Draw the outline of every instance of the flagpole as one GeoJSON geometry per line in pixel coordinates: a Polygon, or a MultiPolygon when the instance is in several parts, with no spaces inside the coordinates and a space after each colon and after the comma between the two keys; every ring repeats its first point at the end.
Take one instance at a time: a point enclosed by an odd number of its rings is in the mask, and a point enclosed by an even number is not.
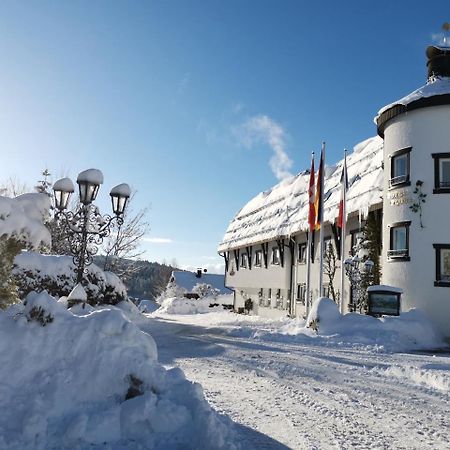
{"type": "Polygon", "coordinates": [[[306,315],[310,314],[309,313],[309,306],[310,290],[310,286],[311,264],[311,238],[312,232],[310,231],[308,232],[307,247],[307,255],[306,253],[307,261],[307,267],[306,288],[306,296],[305,301],[306,315]]]}
{"type": "Polygon", "coordinates": [[[319,237],[320,247],[319,270],[319,297],[323,297],[323,256],[324,250],[323,246],[324,242],[324,213],[324,184],[325,176],[324,178],[325,162],[325,142],[322,143],[321,164],[322,168],[319,182],[321,187],[319,194],[320,196],[319,203],[318,220],[320,220],[320,228],[319,237]]]}
{"type": "Polygon", "coordinates": [[[346,213],[347,179],[347,166],[346,161],[347,151],[345,148],[344,153],[344,164],[342,186],[342,194],[343,200],[341,224],[341,252],[340,250],[341,260],[340,295],[340,311],[342,315],[344,312],[344,290],[345,258],[344,252],[345,252],[346,226],[346,213]]]}
{"type": "Polygon", "coordinates": [[[306,315],[310,314],[309,313],[311,284],[310,282],[311,274],[311,269],[312,257],[311,253],[312,239],[313,232],[315,225],[314,198],[314,191],[315,187],[314,178],[315,177],[314,170],[314,152],[312,152],[311,157],[311,161],[310,180],[308,194],[308,206],[308,220],[309,228],[307,240],[307,253],[306,251],[307,262],[306,292],[305,305],[306,315]]]}

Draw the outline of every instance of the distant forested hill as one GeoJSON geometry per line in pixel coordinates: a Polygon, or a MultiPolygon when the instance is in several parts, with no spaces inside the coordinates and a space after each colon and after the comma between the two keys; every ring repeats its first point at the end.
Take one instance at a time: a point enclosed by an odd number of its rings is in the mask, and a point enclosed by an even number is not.
{"type": "MultiPolygon", "coordinates": [[[[169,265],[156,263],[158,262],[139,261],[120,259],[117,263],[114,271],[120,276],[127,288],[129,297],[136,297],[140,299],[155,299],[165,288],[170,278],[172,271],[178,269],[169,265]]],[[[96,256],[94,259],[95,264],[102,268],[104,267],[105,256],[96,256]]]]}

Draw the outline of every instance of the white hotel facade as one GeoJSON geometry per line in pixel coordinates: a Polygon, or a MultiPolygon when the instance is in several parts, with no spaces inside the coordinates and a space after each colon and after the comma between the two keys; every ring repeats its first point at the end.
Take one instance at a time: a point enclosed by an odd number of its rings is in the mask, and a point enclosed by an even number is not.
{"type": "MultiPolygon", "coordinates": [[[[347,197],[347,222],[344,257],[349,256],[360,235],[365,220],[371,215],[381,222],[381,284],[402,288],[401,311],[417,308],[425,312],[444,335],[450,338],[450,220],[450,155],[450,48],[432,46],[427,49],[428,83],[409,95],[383,108],[376,117],[378,135],[357,145],[347,159],[349,186],[347,197]],[[419,193],[426,194],[425,202],[420,202],[419,193]]],[[[305,295],[307,269],[306,250],[308,223],[308,195],[309,172],[305,171],[261,193],[246,204],[231,221],[217,251],[226,259],[225,285],[235,291],[235,308],[242,307],[248,298],[253,301],[253,313],[266,316],[304,316],[306,312],[305,295]]],[[[331,244],[339,255],[339,234],[334,224],[340,198],[342,164],[341,160],[337,165],[326,169],[324,193],[324,241],[331,244]]],[[[311,300],[319,297],[319,233],[315,232],[311,268],[311,300]]],[[[344,312],[354,310],[348,280],[345,276],[344,292],[339,294],[342,299],[344,312]]],[[[336,292],[340,290],[340,261],[337,261],[336,275],[332,283],[336,292]]],[[[324,277],[324,295],[331,288],[324,277]]]]}

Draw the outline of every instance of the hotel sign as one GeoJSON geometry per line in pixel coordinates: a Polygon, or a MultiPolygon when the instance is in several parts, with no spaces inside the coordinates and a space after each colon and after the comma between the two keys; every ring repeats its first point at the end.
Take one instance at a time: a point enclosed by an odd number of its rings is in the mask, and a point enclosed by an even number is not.
{"type": "Polygon", "coordinates": [[[411,199],[409,190],[407,189],[402,189],[387,194],[387,197],[391,206],[399,206],[411,203],[411,199]]]}

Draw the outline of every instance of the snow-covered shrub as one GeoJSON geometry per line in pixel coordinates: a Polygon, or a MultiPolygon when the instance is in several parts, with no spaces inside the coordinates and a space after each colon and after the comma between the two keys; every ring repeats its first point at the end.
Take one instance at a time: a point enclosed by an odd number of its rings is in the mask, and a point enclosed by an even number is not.
{"type": "Polygon", "coordinates": [[[165,299],[170,298],[179,297],[183,297],[184,295],[187,291],[186,289],[178,286],[175,282],[171,281],[170,281],[167,286],[165,290],[156,298],[156,302],[161,305],[164,301],[165,299]]]}
{"type": "Polygon", "coordinates": [[[36,249],[42,246],[50,246],[50,235],[43,223],[44,218],[48,213],[50,202],[48,196],[44,194],[25,194],[15,198],[0,197],[0,309],[17,301],[17,290],[13,279],[11,273],[15,256],[24,248],[36,249]]]}
{"type": "Polygon", "coordinates": [[[155,312],[158,314],[162,313],[163,314],[199,314],[208,313],[214,311],[223,310],[223,307],[214,302],[213,298],[206,297],[197,299],[193,298],[178,297],[164,298],[160,308],[155,312]]]}
{"type": "Polygon", "coordinates": [[[201,386],[187,380],[180,369],[165,369],[157,360],[157,350],[153,337],[143,332],[117,307],[98,308],[79,314],[67,309],[45,293],[30,295],[21,314],[5,312],[0,312],[0,352],[2,359],[0,366],[0,379],[8,381],[1,386],[2,410],[0,417],[0,449],[85,449],[89,448],[128,449],[236,449],[232,422],[214,411],[205,400],[201,386]],[[27,321],[26,312],[35,307],[41,307],[54,317],[53,322],[44,327],[27,321]]]}
{"type": "Polygon", "coordinates": [[[192,293],[196,294],[200,297],[198,298],[210,297],[215,298],[220,294],[220,290],[211,286],[210,284],[204,283],[197,283],[192,289],[192,293]]]}
{"type": "MultiPolygon", "coordinates": [[[[29,292],[35,291],[39,292],[46,291],[54,297],[68,296],[77,283],[75,268],[72,258],[67,256],[44,255],[33,252],[23,252],[15,258],[12,276],[18,287],[20,298],[25,298],[29,292]]],[[[92,305],[103,304],[109,304],[113,305],[127,299],[126,288],[117,276],[110,272],[103,272],[96,264],[89,265],[83,281],[83,286],[87,295],[87,302],[92,305]]]]}
{"type": "Polygon", "coordinates": [[[312,329],[318,333],[320,328],[321,333],[327,334],[333,332],[333,328],[341,316],[337,304],[332,300],[325,297],[321,297],[314,302],[307,319],[306,326],[312,329]]]}

